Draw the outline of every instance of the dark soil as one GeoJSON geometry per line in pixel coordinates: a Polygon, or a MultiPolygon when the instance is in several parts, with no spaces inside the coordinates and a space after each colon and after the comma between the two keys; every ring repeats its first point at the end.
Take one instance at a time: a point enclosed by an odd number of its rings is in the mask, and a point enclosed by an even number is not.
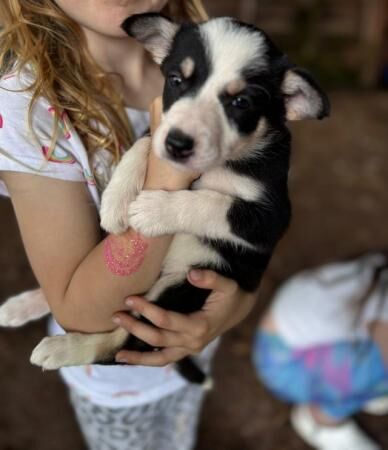
{"type": "MultiPolygon", "coordinates": [[[[288,421],[289,407],[274,399],[256,380],[250,361],[250,347],[253,331],[261,313],[279,283],[298,270],[335,259],[388,244],[387,227],[388,220],[387,203],[388,175],[387,152],[388,130],[388,93],[369,93],[337,92],[332,94],[333,114],[331,119],[321,123],[301,123],[294,126],[294,147],[290,184],[294,212],[292,226],[278,248],[263,283],[259,301],[255,310],[246,321],[225,337],[215,363],[216,386],[209,396],[204,409],[200,430],[197,450],[301,450],[307,448],[293,432],[288,421]]],[[[2,330],[0,334],[0,450],[85,450],[84,446],[66,396],[66,390],[56,373],[43,373],[28,363],[30,351],[45,334],[45,323],[41,321],[27,326],[20,330],[2,330]]],[[[24,253],[10,203],[0,198],[0,299],[34,286],[35,282],[24,253]]],[[[388,449],[387,418],[374,418],[360,414],[358,419],[369,433],[379,441],[383,448],[388,449]]]]}

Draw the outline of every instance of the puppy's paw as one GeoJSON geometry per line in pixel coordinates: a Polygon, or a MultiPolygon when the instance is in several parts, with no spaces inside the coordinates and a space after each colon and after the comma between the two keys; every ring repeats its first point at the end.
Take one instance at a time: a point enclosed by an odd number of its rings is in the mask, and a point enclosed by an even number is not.
{"type": "Polygon", "coordinates": [[[100,224],[103,229],[110,233],[116,234],[120,234],[126,231],[129,227],[128,218],[128,205],[131,200],[124,196],[122,192],[113,185],[110,188],[109,184],[103,194],[101,203],[100,214],[101,219],[100,224]]]}
{"type": "Polygon", "coordinates": [[[28,291],[10,298],[0,307],[0,326],[7,327],[18,327],[23,325],[30,321],[38,319],[46,315],[50,312],[49,306],[41,289],[35,289],[37,290],[28,291]]]}
{"type": "Polygon", "coordinates": [[[125,154],[115,170],[112,178],[102,196],[100,212],[101,222],[101,227],[107,231],[114,234],[119,234],[127,230],[129,226],[128,219],[128,208],[130,203],[134,201],[143,186],[147,165],[149,149],[151,145],[151,138],[147,136],[138,140],[125,154]]]}
{"type": "Polygon", "coordinates": [[[88,353],[82,345],[82,342],[85,335],[78,333],[71,333],[63,336],[45,337],[33,351],[30,358],[30,362],[35,365],[42,367],[43,370],[55,370],[67,366],[75,366],[87,364],[94,362],[94,353],[88,353]]]}
{"type": "Polygon", "coordinates": [[[177,218],[172,216],[171,206],[170,201],[171,197],[171,193],[164,191],[142,191],[138,196],[135,201],[129,205],[129,211],[128,220],[131,227],[143,235],[148,237],[159,236],[166,234],[170,234],[174,232],[174,222],[177,218]]]}

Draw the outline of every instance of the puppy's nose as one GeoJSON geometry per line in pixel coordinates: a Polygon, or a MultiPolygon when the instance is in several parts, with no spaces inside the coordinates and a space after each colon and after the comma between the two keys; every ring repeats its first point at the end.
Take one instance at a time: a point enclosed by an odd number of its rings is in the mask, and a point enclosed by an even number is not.
{"type": "Polygon", "coordinates": [[[194,145],[194,139],[188,135],[187,135],[178,129],[175,128],[170,130],[165,143],[168,154],[176,160],[182,159],[186,159],[194,153],[193,149],[194,145]]]}

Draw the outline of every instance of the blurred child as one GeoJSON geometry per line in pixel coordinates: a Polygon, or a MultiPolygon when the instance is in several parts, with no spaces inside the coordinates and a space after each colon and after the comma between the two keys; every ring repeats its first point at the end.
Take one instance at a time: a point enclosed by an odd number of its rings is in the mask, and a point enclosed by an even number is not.
{"type": "Polygon", "coordinates": [[[255,337],[253,357],[258,375],[263,382],[276,396],[295,405],[291,413],[291,422],[296,432],[312,447],[322,450],[376,450],[381,449],[357,425],[351,418],[356,412],[363,411],[376,414],[388,413],[388,286],[388,255],[383,253],[370,253],[356,259],[327,265],[295,275],[279,289],[270,308],[261,323],[255,337]]]}

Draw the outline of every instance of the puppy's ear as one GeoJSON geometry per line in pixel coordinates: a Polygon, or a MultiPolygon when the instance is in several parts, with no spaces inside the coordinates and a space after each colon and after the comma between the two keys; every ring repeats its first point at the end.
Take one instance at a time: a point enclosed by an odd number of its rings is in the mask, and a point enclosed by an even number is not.
{"type": "Polygon", "coordinates": [[[144,14],[139,14],[131,16],[125,20],[121,26],[126,32],[130,36],[141,42],[144,46],[151,54],[155,62],[160,65],[168,54],[175,36],[180,27],[180,26],[164,16],[157,13],[148,13],[144,14]]]}
{"type": "Polygon", "coordinates": [[[299,68],[293,68],[286,71],[282,85],[282,91],[285,99],[286,115],[287,120],[320,119],[327,117],[330,113],[330,105],[328,97],[308,72],[299,68]]]}

